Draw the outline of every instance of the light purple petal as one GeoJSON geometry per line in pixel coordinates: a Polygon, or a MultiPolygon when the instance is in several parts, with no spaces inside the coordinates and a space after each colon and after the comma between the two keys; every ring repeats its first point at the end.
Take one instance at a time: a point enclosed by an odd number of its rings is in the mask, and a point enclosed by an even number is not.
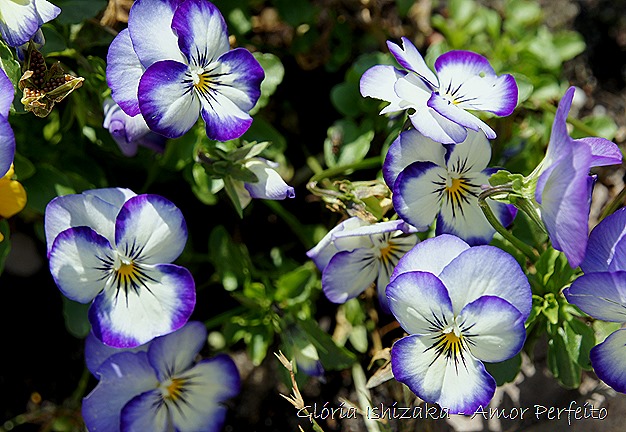
{"type": "Polygon", "coordinates": [[[15,153],[15,139],[13,131],[7,118],[0,116],[0,178],[2,178],[9,170],[13,162],[15,153]]]}
{"type": "Polygon", "coordinates": [[[144,266],[139,268],[143,277],[132,277],[134,282],[117,284],[111,277],[107,282],[107,287],[95,300],[89,310],[89,318],[94,334],[107,345],[117,347],[134,347],[145,343],[156,337],[170,333],[180,328],[187,322],[195,306],[195,286],[193,278],[189,271],[182,267],[170,264],[162,264],[154,266],[144,266]]]}
{"type": "Polygon", "coordinates": [[[387,287],[386,292],[389,308],[404,330],[411,334],[426,335],[433,334],[433,320],[441,322],[451,322],[454,318],[451,301],[447,289],[438,277],[431,273],[416,271],[411,271],[398,275],[387,287]]]}
{"type": "Polygon", "coordinates": [[[338,240],[356,236],[374,236],[387,233],[392,233],[396,231],[401,231],[406,234],[418,232],[413,227],[401,220],[390,220],[392,221],[379,222],[372,224],[367,224],[360,226],[355,226],[333,233],[332,237],[336,241],[338,240]]]}
{"type": "Polygon", "coordinates": [[[181,4],[174,13],[171,28],[178,37],[178,46],[190,63],[196,66],[203,67],[213,62],[230,49],[226,24],[218,8],[208,1],[202,0],[185,0],[181,4]]]}
{"type": "Polygon", "coordinates": [[[443,407],[448,408],[449,414],[472,414],[481,406],[486,407],[495,393],[496,384],[494,380],[486,371],[483,364],[466,351],[465,356],[465,362],[455,365],[454,361],[447,361],[445,356],[436,356],[436,350],[430,349],[436,341],[432,336],[411,335],[396,341],[392,347],[391,354],[392,369],[395,379],[407,385],[415,394],[428,403],[436,403],[443,407]]]}
{"type": "Polygon", "coordinates": [[[183,63],[167,60],[152,64],[144,73],[139,83],[138,94],[139,106],[142,114],[150,129],[169,138],[177,138],[189,131],[197,121],[200,113],[201,103],[194,91],[188,67],[183,63]]]}
{"type": "Polygon", "coordinates": [[[402,104],[402,99],[395,93],[394,86],[398,79],[406,75],[406,73],[399,70],[392,66],[381,65],[377,65],[368,69],[362,76],[360,80],[360,92],[362,96],[378,99],[391,103],[382,110],[380,114],[400,111],[406,108],[402,104]]]}
{"type": "Polygon", "coordinates": [[[458,314],[464,306],[482,296],[496,296],[505,299],[520,311],[524,318],[528,317],[532,306],[532,296],[528,279],[518,263],[511,255],[498,248],[491,246],[476,246],[462,252],[447,265],[438,276],[447,288],[454,307],[454,311],[458,314]]]}
{"type": "Polygon", "coordinates": [[[421,231],[425,231],[434,221],[441,208],[441,193],[436,192],[442,187],[438,184],[445,181],[447,173],[445,169],[431,162],[414,162],[401,172],[395,183],[392,200],[394,208],[401,218],[421,231]]]}
{"type": "Polygon", "coordinates": [[[496,133],[484,122],[465,110],[454,104],[449,100],[436,93],[433,93],[427,104],[431,108],[444,117],[457,124],[475,131],[482,130],[488,139],[492,139],[496,138],[496,133]]]}
{"type": "Polygon", "coordinates": [[[128,258],[136,259],[144,264],[171,263],[183,252],[187,239],[187,226],[181,211],[170,201],[158,195],[144,194],[129,199],[121,209],[116,219],[115,238],[117,250],[128,258]]]}
{"type": "MultiPolygon", "coordinates": [[[[353,230],[357,228],[369,224],[365,221],[355,216],[343,221],[329,231],[315,247],[306,252],[306,256],[313,260],[319,270],[323,270],[327,265],[333,255],[340,251],[334,241],[334,236],[340,232],[353,230]]],[[[372,242],[368,238],[364,239],[357,238],[353,240],[349,238],[338,243],[343,248],[340,250],[352,250],[358,247],[372,247],[372,242]]]]}
{"type": "Polygon", "coordinates": [[[580,143],[572,143],[572,147],[547,171],[541,174],[539,181],[543,183],[543,187],[541,191],[539,183],[536,191],[541,193],[540,198],[536,200],[541,203],[541,215],[554,248],[564,252],[572,268],[577,267],[584,259],[589,231],[588,224],[592,183],[589,182],[592,178],[588,175],[591,157],[590,150],[580,143]]]}
{"type": "Polygon", "coordinates": [[[195,321],[191,321],[178,330],[169,334],[154,339],[150,345],[148,353],[149,359],[151,364],[155,370],[160,381],[164,381],[172,376],[181,374],[191,366],[194,360],[206,342],[207,334],[206,328],[201,322],[195,321]]]}
{"type": "Polygon", "coordinates": [[[106,360],[113,355],[122,352],[128,352],[132,353],[141,352],[147,352],[149,344],[142,345],[132,348],[117,348],[104,345],[91,331],[86,338],[85,341],[84,355],[87,368],[98,380],[100,377],[97,373],[98,370],[106,360]]]}
{"type": "Polygon", "coordinates": [[[417,161],[430,161],[440,166],[444,166],[445,162],[444,158],[446,151],[444,146],[421,134],[414,129],[410,129],[401,133],[397,139],[392,143],[387,152],[382,169],[384,179],[388,186],[393,190],[394,184],[400,172],[410,164],[417,161]]]}
{"type": "Polygon", "coordinates": [[[437,277],[447,265],[462,252],[470,248],[470,246],[462,240],[455,236],[443,234],[433,238],[425,239],[410,250],[401,258],[395,268],[391,278],[392,282],[398,276],[403,273],[414,271],[430,272],[437,277]]]}
{"type": "Polygon", "coordinates": [[[571,144],[574,140],[570,138],[567,128],[567,119],[571,106],[575,91],[575,87],[569,87],[559,103],[557,109],[553,123],[549,142],[543,164],[547,167],[552,164],[570,151],[571,144]]]}
{"type": "Polygon", "coordinates": [[[2,68],[0,68],[0,118],[3,117],[8,118],[9,113],[14,97],[15,90],[11,81],[6,74],[2,68]]]}
{"type": "Polygon", "coordinates": [[[597,319],[605,321],[620,322],[626,322],[626,272],[622,271],[610,272],[587,273],[577,278],[570,287],[564,290],[564,294],[568,301],[576,305],[584,312],[597,319]]]}
{"type": "Polygon", "coordinates": [[[125,405],[121,411],[120,420],[120,432],[144,431],[159,432],[167,432],[170,412],[169,407],[163,403],[163,397],[161,389],[154,389],[137,395],[133,398],[125,405]]]}
{"type": "Polygon", "coordinates": [[[122,109],[126,113],[130,116],[138,115],[140,112],[138,100],[138,93],[139,83],[145,69],[140,62],[133,48],[128,29],[123,29],[110,44],[107,56],[106,76],[108,85],[111,90],[111,96],[122,109]]]}
{"type": "Polygon", "coordinates": [[[373,248],[361,248],[351,251],[346,251],[340,252],[334,255],[324,270],[322,276],[322,288],[327,298],[334,303],[345,303],[346,301],[359,295],[375,282],[378,272],[378,263],[373,248]]]}
{"type": "Polygon", "coordinates": [[[471,343],[469,349],[473,356],[482,361],[493,363],[504,361],[516,355],[522,348],[526,339],[525,318],[518,309],[502,298],[491,296],[483,296],[465,306],[459,315],[460,327],[471,329],[471,343]]]}
{"type": "Polygon", "coordinates": [[[61,10],[60,8],[46,0],[34,0],[36,10],[39,17],[40,25],[48,22],[56,18],[60,14],[61,10]]]}
{"type": "Polygon", "coordinates": [[[589,137],[575,140],[575,141],[582,142],[590,148],[592,156],[591,167],[614,165],[619,165],[622,161],[622,153],[616,144],[606,139],[597,137],[589,137]]]}
{"type": "Polygon", "coordinates": [[[41,25],[55,18],[62,10],[45,0],[29,0],[27,1],[6,1],[0,2],[0,33],[5,41],[9,46],[16,47],[28,42],[31,37],[38,31],[41,25]]]}
{"type": "Polygon", "coordinates": [[[136,0],[132,6],[129,14],[128,27],[134,49],[143,66],[147,68],[158,61],[169,60],[185,63],[185,59],[179,48],[176,35],[171,26],[176,8],[185,0],[136,0]]]}
{"type": "Polygon", "coordinates": [[[56,237],[50,251],[49,258],[50,271],[55,282],[62,293],[70,299],[82,303],[89,303],[105,288],[105,279],[108,274],[104,264],[112,259],[114,252],[108,240],[88,227],[82,226],[63,231],[56,237]]]}
{"type": "Polygon", "coordinates": [[[381,240],[388,239],[378,246],[381,254],[381,259],[379,259],[379,269],[376,284],[379,303],[383,312],[389,314],[391,313],[388,304],[388,300],[386,294],[386,288],[390,281],[394,269],[398,262],[408,251],[412,249],[420,239],[415,235],[400,235],[395,237],[385,236],[376,236],[381,240]]]}
{"type": "Polygon", "coordinates": [[[389,50],[401,66],[408,70],[413,72],[420,76],[432,89],[437,88],[438,84],[438,80],[436,76],[426,64],[423,58],[417,49],[410,40],[405,37],[402,37],[402,47],[392,42],[387,41],[387,45],[389,50]]]}
{"type": "Polygon", "coordinates": [[[91,393],[84,398],[82,404],[82,415],[87,427],[90,431],[105,432],[120,432],[120,414],[123,408],[131,399],[140,394],[155,388],[158,382],[155,374],[147,359],[147,354],[143,352],[136,353],[122,352],[111,357],[97,370],[101,380],[91,393]]]}
{"type": "Polygon", "coordinates": [[[257,176],[259,182],[253,183],[245,183],[245,187],[252,198],[275,200],[283,200],[287,198],[295,198],[295,193],[294,188],[286,184],[277,171],[264,161],[259,159],[255,159],[246,163],[245,166],[257,176]]]}
{"type": "Polygon", "coordinates": [[[586,273],[607,271],[626,270],[626,208],[621,208],[612,214],[606,217],[597,225],[593,229],[590,234],[584,261],[580,265],[581,269],[586,273]]]}
{"type": "Polygon", "coordinates": [[[590,360],[596,374],[600,379],[617,391],[626,394],[626,330],[622,329],[616,331],[608,336],[606,340],[593,348],[590,353],[590,360]]]}
{"type": "Polygon", "coordinates": [[[220,141],[225,141],[237,138],[247,131],[252,122],[249,112],[255,105],[260,95],[260,85],[264,78],[264,71],[258,62],[250,52],[242,48],[237,48],[220,56],[216,63],[210,66],[209,77],[209,82],[206,90],[197,89],[202,105],[202,117],[206,123],[206,133],[209,138],[220,141]]]}

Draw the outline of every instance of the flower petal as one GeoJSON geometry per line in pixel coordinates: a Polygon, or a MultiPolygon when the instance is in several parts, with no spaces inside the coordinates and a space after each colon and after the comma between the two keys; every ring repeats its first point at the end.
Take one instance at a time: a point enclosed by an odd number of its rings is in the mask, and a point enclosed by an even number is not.
{"type": "Polygon", "coordinates": [[[438,190],[442,188],[441,181],[445,185],[447,173],[445,169],[431,162],[414,162],[402,171],[395,182],[392,200],[394,208],[401,218],[421,231],[425,231],[433,222],[440,210],[441,204],[441,194],[438,190]]]}
{"type": "Polygon", "coordinates": [[[428,106],[447,119],[452,122],[475,131],[482,130],[488,139],[492,139],[496,138],[496,133],[484,122],[475,116],[449,100],[434,92],[427,103],[428,106]]]}
{"type": "Polygon", "coordinates": [[[151,194],[144,194],[129,199],[121,209],[116,219],[115,236],[117,250],[124,253],[126,257],[136,259],[142,263],[153,264],[173,262],[182,252],[187,240],[187,228],[185,220],[180,210],[170,201],[160,196],[151,194]]]}
{"type": "Polygon", "coordinates": [[[161,432],[167,432],[170,415],[169,406],[164,405],[162,393],[160,389],[154,389],[140,394],[131,399],[123,408],[120,415],[120,432],[142,431],[161,432]]]}
{"type": "Polygon", "coordinates": [[[445,158],[446,148],[442,145],[423,135],[414,129],[410,129],[401,133],[393,142],[389,148],[386,155],[382,170],[384,179],[389,188],[393,190],[394,184],[398,176],[402,170],[412,163],[418,161],[429,161],[441,166],[445,166],[445,158]]]}
{"type": "Polygon", "coordinates": [[[258,158],[245,163],[245,166],[253,172],[258,177],[258,182],[254,183],[245,183],[245,187],[252,198],[275,200],[283,200],[287,198],[295,198],[295,193],[294,188],[286,184],[278,172],[274,169],[266,162],[258,158]]]}
{"type": "Polygon", "coordinates": [[[391,276],[398,262],[419,240],[417,236],[411,235],[391,237],[389,235],[385,236],[376,236],[386,238],[386,242],[380,248],[381,258],[379,261],[379,269],[376,284],[378,297],[381,308],[387,314],[391,313],[388,304],[388,300],[386,294],[386,288],[390,281],[391,276]]]}
{"type": "Polygon", "coordinates": [[[6,74],[3,69],[0,68],[0,117],[8,118],[9,112],[14,98],[15,90],[11,81],[6,74]]]}
{"type": "Polygon", "coordinates": [[[529,316],[532,303],[532,297],[528,279],[518,263],[511,255],[496,247],[490,246],[476,246],[462,252],[444,268],[439,277],[447,288],[454,307],[454,311],[458,314],[465,305],[485,295],[496,296],[505,299],[521,312],[524,318],[529,316]]]}
{"type": "Polygon", "coordinates": [[[60,8],[46,0],[34,0],[35,6],[39,19],[40,24],[46,23],[54,19],[60,14],[61,10],[60,8]]]}
{"type": "Polygon", "coordinates": [[[401,274],[392,280],[387,287],[386,292],[389,308],[404,330],[410,334],[427,335],[439,330],[433,323],[453,322],[454,318],[451,301],[447,289],[438,277],[428,272],[412,271],[401,274]]]}
{"type": "Polygon", "coordinates": [[[111,89],[111,96],[125,113],[130,116],[134,116],[140,113],[138,98],[138,91],[140,80],[145,70],[134,50],[128,29],[123,29],[110,44],[107,56],[106,76],[108,85],[111,89]]]}
{"type": "Polygon", "coordinates": [[[15,139],[13,131],[7,118],[0,116],[0,178],[4,177],[5,175],[10,169],[14,161],[15,149],[15,139]]]}
{"type": "Polygon", "coordinates": [[[507,116],[511,114],[517,105],[518,97],[518,90],[516,82],[512,75],[497,76],[495,72],[485,57],[470,51],[450,51],[438,57],[435,63],[435,68],[440,81],[439,92],[454,101],[456,105],[462,109],[488,111],[500,116],[507,116]]]}
{"type": "Polygon", "coordinates": [[[606,338],[606,340],[593,348],[590,353],[590,359],[597,376],[603,381],[617,391],[622,393],[626,393],[626,357],[625,353],[626,343],[626,330],[622,329],[614,332],[606,338]]]}
{"type": "Polygon", "coordinates": [[[388,41],[387,44],[389,50],[396,59],[400,65],[406,69],[415,73],[434,89],[438,86],[438,80],[434,73],[426,64],[423,58],[417,49],[410,40],[405,37],[402,37],[402,47],[399,46],[392,42],[388,41]]]}
{"type": "Polygon", "coordinates": [[[450,414],[470,414],[475,412],[479,406],[487,406],[494,394],[496,385],[495,381],[486,371],[483,364],[468,353],[465,354],[465,362],[457,367],[453,361],[448,362],[445,356],[436,356],[436,350],[430,349],[434,342],[434,338],[430,336],[411,335],[396,341],[392,347],[391,354],[392,369],[395,379],[405,384],[418,396],[426,402],[439,404],[443,408],[447,408],[450,414]]]}
{"type": "MultiPolygon", "coordinates": [[[[335,234],[344,231],[349,231],[367,224],[367,222],[355,216],[345,220],[330,230],[315,247],[306,252],[306,256],[313,260],[319,270],[323,270],[327,265],[333,255],[340,251],[334,241],[335,234]]],[[[352,250],[359,247],[371,247],[373,242],[368,238],[349,238],[339,243],[342,246],[342,250],[352,250]]]]}
{"type": "Polygon", "coordinates": [[[370,68],[361,76],[360,83],[360,92],[363,97],[370,97],[391,103],[383,109],[380,114],[395,112],[406,109],[402,104],[402,99],[395,93],[394,88],[396,81],[407,74],[399,70],[392,66],[382,65],[377,65],[370,68]]]}
{"type": "Polygon", "coordinates": [[[442,234],[433,238],[425,239],[410,250],[401,258],[395,268],[391,278],[392,281],[401,274],[413,271],[428,272],[438,276],[447,265],[462,252],[470,248],[470,246],[458,237],[446,234],[442,234]]]}
{"type": "Polygon", "coordinates": [[[120,432],[120,414],[124,406],[135,396],[155,388],[158,383],[155,373],[149,363],[145,352],[134,353],[122,352],[110,357],[98,370],[100,381],[90,394],[83,399],[82,406],[82,415],[88,430],[102,432],[120,432]]]}
{"type": "Polygon", "coordinates": [[[572,268],[577,267],[583,261],[588,238],[588,220],[589,216],[592,184],[589,180],[593,179],[588,175],[591,157],[590,150],[579,142],[577,146],[572,145],[566,153],[547,171],[541,174],[537,186],[536,195],[540,192],[541,216],[549,235],[553,247],[564,252],[572,268]],[[543,185],[542,190],[539,183],[543,185]]]}
{"type": "Polygon", "coordinates": [[[568,88],[558,105],[551,131],[551,134],[543,164],[547,167],[569,152],[572,140],[569,136],[567,128],[567,119],[573,99],[575,91],[574,86],[568,88]]]}
{"type": "Polygon", "coordinates": [[[139,83],[138,92],[138,98],[140,110],[150,129],[169,138],[177,138],[187,133],[197,121],[200,113],[201,104],[193,89],[193,85],[188,74],[188,66],[182,63],[169,60],[154,63],[144,72],[139,83]]]}
{"type": "Polygon", "coordinates": [[[105,287],[104,279],[108,276],[105,262],[112,260],[113,250],[108,240],[89,227],[81,226],[63,231],[56,237],[49,253],[49,265],[52,276],[60,291],[69,299],[82,303],[90,303],[105,287]]]}
{"type": "Polygon", "coordinates": [[[604,321],[621,322],[626,322],[626,272],[622,271],[610,272],[587,273],[577,278],[570,287],[564,290],[564,294],[568,301],[576,305],[583,311],[593,317],[604,321]]]}
{"type": "Polygon", "coordinates": [[[592,156],[591,167],[613,165],[617,165],[621,164],[623,156],[618,146],[614,143],[606,139],[597,137],[586,137],[575,141],[584,143],[586,145],[590,148],[592,156]]]}
{"type": "Polygon", "coordinates": [[[446,157],[446,163],[449,172],[461,173],[478,172],[483,171],[487,166],[491,159],[491,145],[483,133],[474,131],[469,131],[466,140],[459,144],[453,146],[449,146],[449,151],[446,157]]]}
{"type": "Polygon", "coordinates": [[[128,27],[132,41],[132,45],[143,66],[147,68],[158,61],[171,60],[184,63],[185,59],[178,46],[178,39],[171,26],[176,9],[185,0],[136,0],[130,10],[128,21],[128,27]]]}
{"type": "Polygon", "coordinates": [[[170,264],[161,264],[154,266],[145,266],[140,269],[144,275],[141,284],[137,283],[132,287],[117,285],[111,277],[104,291],[97,296],[89,311],[89,317],[94,334],[107,345],[118,347],[134,347],[145,343],[156,337],[171,333],[184,325],[193,311],[195,304],[195,285],[192,275],[184,268],[170,264]]]}
{"type": "Polygon", "coordinates": [[[230,49],[226,24],[218,8],[211,3],[204,0],[185,0],[175,11],[171,24],[172,29],[178,37],[178,46],[190,63],[202,67],[211,63],[230,49]]]}
{"type": "Polygon", "coordinates": [[[132,348],[117,348],[104,345],[91,331],[85,339],[84,355],[87,368],[96,378],[100,379],[100,375],[97,373],[102,364],[113,355],[122,352],[128,352],[132,353],[141,352],[147,352],[149,344],[145,344],[132,348]]]}
{"type": "Polygon", "coordinates": [[[148,352],[149,359],[151,364],[154,368],[160,381],[164,381],[173,376],[181,374],[191,366],[194,360],[206,342],[207,334],[206,328],[201,322],[195,321],[187,323],[181,328],[164,336],[155,338],[150,345],[148,352]]]}
{"type": "MultiPolygon", "coordinates": [[[[2,1],[0,4],[0,33],[7,44],[12,47],[16,47],[28,42],[31,37],[35,34],[43,22],[40,17],[33,1],[2,1]]],[[[55,8],[58,10],[57,15],[60,13],[60,8],[55,8]]]]}
{"type": "Polygon", "coordinates": [[[0,179],[0,217],[7,218],[14,216],[21,211],[25,207],[27,200],[25,189],[18,181],[7,179],[8,175],[13,173],[10,168],[5,177],[0,179]]]}
{"type": "Polygon", "coordinates": [[[331,302],[338,303],[344,303],[348,300],[357,296],[367,289],[376,280],[378,269],[378,264],[373,247],[371,248],[359,248],[352,251],[346,251],[340,252],[334,255],[324,270],[322,276],[322,288],[326,296],[331,302]]]}
{"type": "Polygon", "coordinates": [[[621,208],[612,214],[606,217],[597,225],[593,229],[590,234],[584,261],[580,265],[581,269],[586,273],[622,270],[626,270],[626,208],[621,208]]]}
{"type": "Polygon", "coordinates": [[[390,220],[392,221],[379,222],[372,224],[368,224],[350,227],[352,229],[346,229],[333,233],[332,237],[336,242],[349,237],[362,236],[380,236],[382,234],[392,233],[396,231],[400,231],[405,234],[408,234],[417,232],[414,227],[401,220],[390,220]]]}
{"type": "Polygon", "coordinates": [[[264,78],[264,71],[258,62],[250,52],[242,48],[236,48],[220,56],[210,73],[209,91],[201,92],[202,117],[206,123],[206,133],[209,138],[221,141],[225,141],[237,138],[247,131],[252,122],[249,112],[255,105],[260,95],[260,85],[264,78]]]}
{"type": "Polygon", "coordinates": [[[472,342],[468,347],[473,356],[482,361],[494,363],[506,360],[517,354],[523,347],[526,337],[526,332],[524,324],[525,318],[518,309],[502,298],[491,296],[483,296],[465,306],[457,319],[461,328],[467,328],[472,342]]]}
{"type": "Polygon", "coordinates": [[[111,99],[106,99],[104,105],[104,110],[105,116],[102,127],[107,128],[120,148],[121,152],[126,156],[131,157],[136,154],[140,144],[158,151],[163,152],[166,138],[151,131],[147,125],[142,115],[138,114],[132,117],[127,114],[111,99]]]}

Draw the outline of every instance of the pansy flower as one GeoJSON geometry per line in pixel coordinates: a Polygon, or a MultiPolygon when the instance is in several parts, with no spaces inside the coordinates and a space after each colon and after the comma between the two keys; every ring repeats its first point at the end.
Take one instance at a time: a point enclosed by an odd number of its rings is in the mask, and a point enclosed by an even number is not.
{"type": "Polygon", "coordinates": [[[400,70],[392,66],[378,65],[371,68],[364,73],[360,82],[360,94],[390,102],[380,113],[383,114],[411,110],[409,117],[415,129],[435,141],[446,144],[460,143],[466,140],[467,129],[484,132],[488,139],[494,139],[496,134],[488,125],[468,111],[487,111],[499,116],[506,116],[512,113],[517,104],[518,94],[517,85],[512,75],[497,75],[485,57],[469,51],[450,51],[438,57],[434,65],[436,74],[428,68],[423,58],[417,49],[407,38],[402,37],[402,48],[391,41],[386,42],[389,50],[404,70],[400,70]]]}
{"type": "Polygon", "coordinates": [[[264,70],[250,52],[243,48],[230,49],[226,24],[218,9],[208,0],[137,0],[130,9],[128,28],[119,33],[110,46],[107,58],[107,80],[112,92],[112,97],[128,115],[134,116],[141,113],[149,126],[153,131],[170,138],[181,137],[195,124],[200,114],[206,124],[206,131],[209,138],[220,141],[225,141],[239,137],[248,129],[252,121],[249,111],[254,107],[260,95],[260,85],[264,77],[264,70]]]}
{"type": "Polygon", "coordinates": [[[61,9],[46,0],[4,0],[0,2],[0,34],[5,41],[9,46],[16,47],[27,43],[37,32],[43,24],[50,21],[58,16],[61,11],[61,9]]]}
{"type": "MultiPolygon", "coordinates": [[[[584,312],[597,319],[610,322],[626,323],[626,256],[624,248],[626,247],[626,208],[621,208],[601,221],[591,232],[584,261],[580,265],[585,274],[576,279],[569,288],[564,290],[564,294],[569,302],[576,305],[584,312]]],[[[626,393],[626,329],[622,328],[612,333],[602,342],[593,348],[590,353],[590,360],[596,374],[600,379],[617,391],[626,393]]]]}
{"type": "Polygon", "coordinates": [[[15,153],[15,140],[14,133],[8,120],[10,108],[13,102],[15,90],[11,81],[1,67],[0,70],[0,177],[4,177],[12,166],[15,153]]]}
{"type": "Polygon", "coordinates": [[[206,342],[207,330],[201,322],[189,322],[179,330],[151,341],[145,350],[137,352],[122,352],[114,354],[103,362],[96,372],[99,382],[90,394],[83,399],[82,416],[89,431],[96,432],[159,431],[197,432],[202,431],[219,431],[223,427],[227,410],[224,402],[236,396],[240,390],[240,377],[236,366],[229,356],[221,354],[209,359],[194,361],[206,342]]]}
{"type": "Polygon", "coordinates": [[[391,221],[372,224],[357,217],[352,217],[342,222],[334,228],[312,249],[307,252],[307,256],[313,260],[322,273],[322,288],[327,298],[333,303],[342,303],[359,295],[374,283],[377,288],[378,296],[382,309],[387,311],[387,303],[385,295],[385,288],[394,269],[400,258],[418,242],[414,228],[402,221],[391,221]]]}
{"type": "Polygon", "coordinates": [[[293,187],[287,184],[276,170],[278,163],[259,157],[254,157],[246,161],[243,165],[257,177],[257,182],[245,182],[237,180],[233,180],[242,208],[244,208],[250,203],[252,199],[281,200],[295,197],[295,191],[293,187]]]}
{"type": "MultiPolygon", "coordinates": [[[[454,234],[472,245],[488,243],[496,232],[484,215],[478,204],[478,196],[496,169],[487,167],[491,157],[491,146],[482,132],[469,131],[467,138],[462,144],[443,146],[412,129],[404,132],[390,146],[383,168],[384,177],[393,192],[393,204],[396,211],[404,220],[421,231],[427,230],[436,218],[436,234],[454,234]]],[[[490,201],[489,204],[503,226],[510,225],[516,214],[516,209],[510,205],[490,201]]]]}
{"type": "Polygon", "coordinates": [[[408,335],[396,341],[391,348],[391,364],[395,379],[405,384],[424,401],[437,404],[448,409],[450,413],[472,413],[480,406],[487,406],[494,394],[496,386],[495,380],[485,369],[484,362],[495,363],[510,359],[522,349],[526,335],[524,323],[531,310],[531,290],[525,274],[514,258],[499,248],[488,246],[471,247],[457,237],[444,234],[421,242],[400,259],[387,288],[387,295],[391,311],[408,335]]]}
{"type": "Polygon", "coordinates": [[[111,98],[104,101],[104,111],[105,117],[103,123],[103,127],[107,129],[118,145],[123,155],[129,157],[136,155],[138,150],[138,146],[142,146],[157,152],[162,153],[165,148],[166,137],[158,134],[150,130],[141,114],[138,114],[132,117],[125,113],[111,98]]]}
{"type": "Polygon", "coordinates": [[[186,324],[195,306],[195,284],[189,270],[171,263],[181,254],[187,239],[186,223],[179,209],[170,201],[160,196],[150,194],[136,195],[128,189],[112,188],[86,191],[81,194],[68,195],[55,198],[46,207],[45,224],[50,270],[55,282],[63,294],[70,299],[82,303],[90,303],[89,318],[94,334],[105,344],[116,347],[134,347],[147,342],[157,336],[168,334],[186,324]]]}
{"type": "Polygon", "coordinates": [[[528,176],[536,178],[534,197],[539,206],[542,218],[554,248],[563,252],[572,267],[576,267],[583,261],[587,244],[589,228],[588,223],[592,189],[596,177],[590,175],[591,167],[620,164],[623,156],[617,145],[605,139],[596,137],[573,139],[569,136],[566,122],[576,88],[570,87],[561,100],[556,113],[546,154],[535,173],[528,176]]]}

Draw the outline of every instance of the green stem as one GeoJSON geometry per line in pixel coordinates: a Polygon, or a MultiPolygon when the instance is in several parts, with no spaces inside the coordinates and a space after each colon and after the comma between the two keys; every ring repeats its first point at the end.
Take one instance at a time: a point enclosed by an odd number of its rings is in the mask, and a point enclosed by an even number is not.
{"type": "Polygon", "coordinates": [[[306,229],[298,219],[298,218],[284,208],[279,202],[271,200],[262,200],[264,204],[268,206],[272,211],[283,219],[307,250],[315,246],[314,242],[305,234],[306,229]]]}
{"type": "Polygon", "coordinates": [[[599,222],[605,218],[605,217],[610,215],[623,206],[623,202],[626,197],[626,186],[624,186],[620,192],[615,196],[603,210],[599,218],[599,222]]]}
{"type": "Polygon", "coordinates": [[[381,156],[376,157],[368,158],[355,163],[344,165],[332,167],[325,170],[321,172],[316,173],[310,180],[310,182],[318,182],[323,179],[325,179],[339,175],[345,173],[349,171],[354,171],[358,170],[375,168],[381,166],[381,156]]]}
{"type": "Polygon", "coordinates": [[[206,329],[210,330],[219,326],[223,324],[224,322],[229,321],[234,317],[247,311],[248,309],[247,307],[242,305],[243,306],[238,306],[228,311],[222,313],[204,322],[206,329]]]}
{"type": "Polygon", "coordinates": [[[514,191],[506,185],[493,187],[481,193],[478,198],[478,202],[480,207],[488,221],[495,229],[499,233],[514,246],[528,257],[531,262],[537,262],[538,256],[534,249],[515,237],[512,233],[503,226],[494,214],[486,200],[490,196],[503,194],[514,191]]]}
{"type": "Polygon", "coordinates": [[[79,406],[81,400],[85,394],[91,375],[90,371],[85,367],[82,374],[80,378],[77,386],[69,400],[71,406],[79,406]]]}

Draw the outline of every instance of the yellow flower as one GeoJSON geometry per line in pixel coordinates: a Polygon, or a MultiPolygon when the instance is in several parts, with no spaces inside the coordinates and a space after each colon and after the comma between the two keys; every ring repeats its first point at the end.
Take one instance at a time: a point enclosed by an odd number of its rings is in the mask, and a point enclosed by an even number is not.
{"type": "MultiPolygon", "coordinates": [[[[17,181],[12,179],[14,172],[13,165],[11,167],[4,177],[0,178],[0,217],[8,218],[20,212],[25,207],[27,198],[26,193],[22,185],[17,181]]],[[[0,242],[4,237],[0,232],[0,242]]]]}

